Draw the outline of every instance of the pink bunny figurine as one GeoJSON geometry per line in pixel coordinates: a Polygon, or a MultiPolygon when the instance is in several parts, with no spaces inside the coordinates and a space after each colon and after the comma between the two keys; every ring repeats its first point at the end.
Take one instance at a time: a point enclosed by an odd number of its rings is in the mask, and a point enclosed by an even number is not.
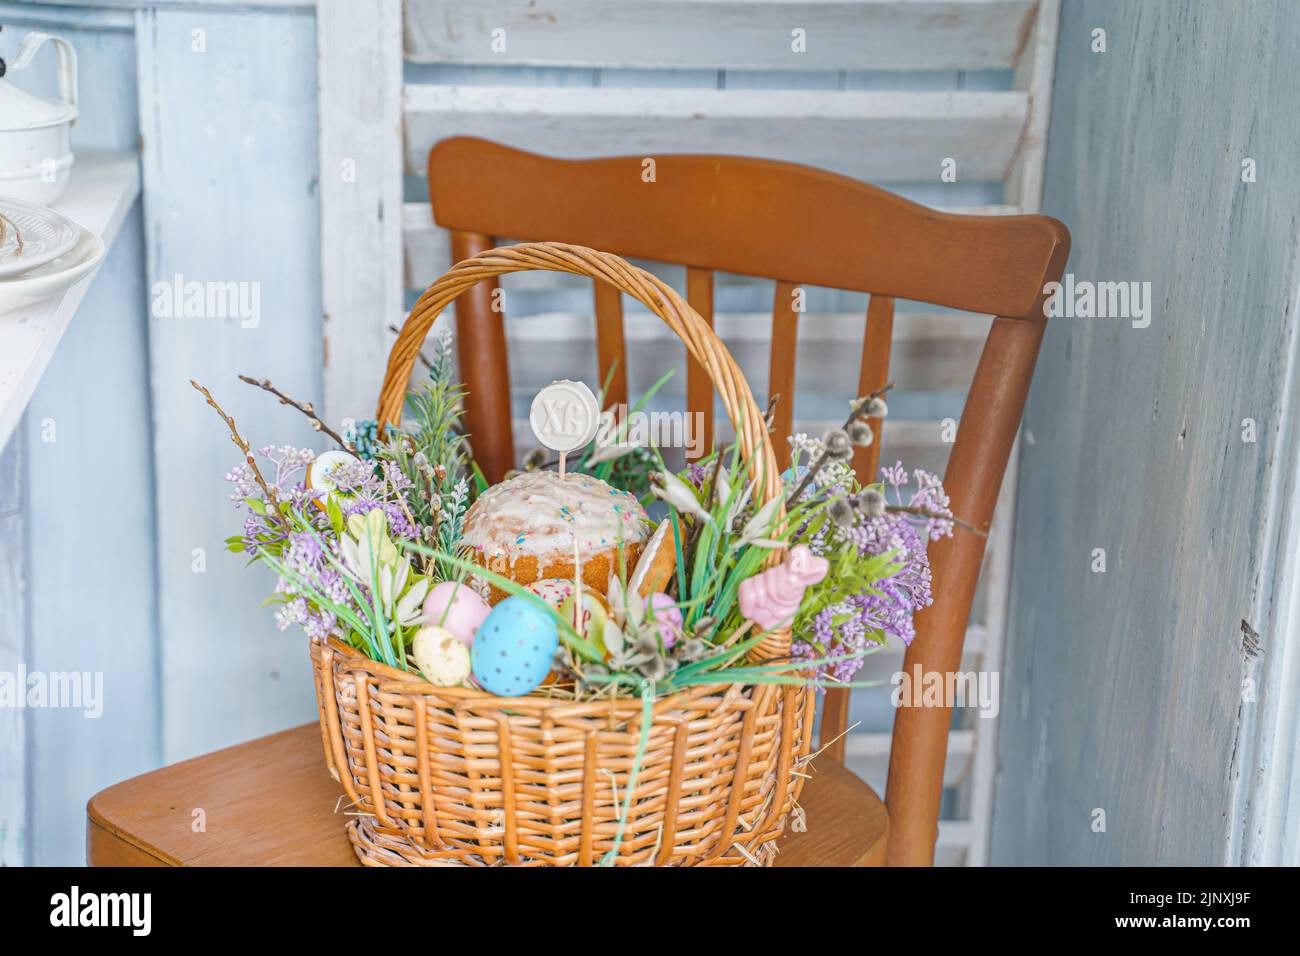
{"type": "Polygon", "coordinates": [[[747,579],[739,585],[739,604],[742,614],[765,631],[791,623],[801,601],[806,588],[823,580],[828,572],[829,562],[824,558],[815,556],[806,545],[801,544],[791,548],[786,562],[747,579]]]}

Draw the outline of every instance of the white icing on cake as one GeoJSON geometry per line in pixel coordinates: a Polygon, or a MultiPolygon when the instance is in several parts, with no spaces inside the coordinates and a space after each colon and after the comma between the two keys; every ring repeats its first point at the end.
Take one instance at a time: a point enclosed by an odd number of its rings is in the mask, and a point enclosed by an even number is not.
{"type": "Polygon", "coordinates": [[[591,476],[571,473],[563,478],[551,471],[526,472],[490,488],[481,495],[466,515],[460,544],[492,558],[507,555],[512,561],[523,556],[572,558],[575,538],[582,558],[623,545],[643,542],[648,534],[648,516],[635,497],[591,476]]]}

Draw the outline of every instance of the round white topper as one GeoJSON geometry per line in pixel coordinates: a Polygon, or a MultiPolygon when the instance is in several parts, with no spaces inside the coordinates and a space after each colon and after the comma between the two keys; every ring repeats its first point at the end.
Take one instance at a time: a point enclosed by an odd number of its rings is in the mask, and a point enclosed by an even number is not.
{"type": "Polygon", "coordinates": [[[599,407],[595,396],[586,384],[576,381],[563,380],[553,382],[539,391],[532,403],[530,413],[530,424],[538,440],[545,446],[557,452],[567,453],[585,447],[595,436],[599,422],[599,407]]]}

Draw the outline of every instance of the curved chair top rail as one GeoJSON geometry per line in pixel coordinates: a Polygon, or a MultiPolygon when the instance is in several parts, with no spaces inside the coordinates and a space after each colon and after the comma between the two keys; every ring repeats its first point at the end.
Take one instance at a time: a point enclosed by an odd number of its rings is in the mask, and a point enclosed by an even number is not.
{"type": "Polygon", "coordinates": [[[631,156],[585,160],[553,159],[470,137],[453,137],[435,144],[429,157],[429,182],[434,219],[441,227],[521,240],[547,240],[578,244],[634,257],[927,302],[972,312],[1019,318],[1035,317],[1053,260],[1070,238],[1062,223],[1047,216],[976,216],[939,212],[846,177],[802,165],[752,158],[693,155],[631,156]],[[646,160],[654,158],[654,182],[643,180],[646,160]],[[575,202],[574,196],[594,196],[600,200],[575,202]]]}

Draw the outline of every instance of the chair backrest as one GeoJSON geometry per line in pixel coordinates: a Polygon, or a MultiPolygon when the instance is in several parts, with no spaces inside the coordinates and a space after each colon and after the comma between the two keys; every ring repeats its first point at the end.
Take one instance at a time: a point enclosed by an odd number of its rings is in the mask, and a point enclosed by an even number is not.
{"type": "MultiPolygon", "coordinates": [[[[1063,224],[1046,216],[965,216],[934,211],[858,181],[810,167],[753,158],[693,155],[635,156],[579,161],[551,159],[474,138],[458,137],[438,142],[429,155],[429,185],[435,221],[450,231],[453,263],[492,247],[498,239],[565,241],[633,257],[686,266],[688,302],[712,324],[714,271],[776,279],[768,394],[780,394],[773,439],[783,466],[792,424],[798,314],[793,293],[802,284],[871,293],[857,395],[887,384],[895,298],[901,298],[995,316],[971,385],[944,479],[954,514],[986,533],[1016,434],[1045,325],[1045,285],[1060,279],[1070,246],[1063,224]]],[[[901,706],[895,719],[886,797],[891,819],[889,861],[904,864],[932,863],[951,708],[901,706]]],[[[456,302],[456,322],[461,376],[467,385],[466,420],[478,460],[489,480],[499,480],[514,460],[504,316],[493,310],[495,282],[484,282],[456,302]]],[[[953,537],[931,544],[935,603],[916,616],[917,635],[903,661],[907,674],[956,671],[985,546],[985,536],[959,527],[953,537]]],[[[627,401],[626,353],[620,295],[599,282],[594,291],[600,380],[614,372],[608,402],[627,401]]],[[[702,368],[688,364],[687,407],[704,418],[706,450],[712,444],[713,394],[702,368]]],[[[822,720],[821,741],[835,741],[847,725],[847,690],[828,691],[822,720]]],[[[854,458],[860,478],[875,478],[880,444],[878,419],[876,441],[854,458]]],[[[842,761],[842,739],[824,752],[842,761]]]]}

